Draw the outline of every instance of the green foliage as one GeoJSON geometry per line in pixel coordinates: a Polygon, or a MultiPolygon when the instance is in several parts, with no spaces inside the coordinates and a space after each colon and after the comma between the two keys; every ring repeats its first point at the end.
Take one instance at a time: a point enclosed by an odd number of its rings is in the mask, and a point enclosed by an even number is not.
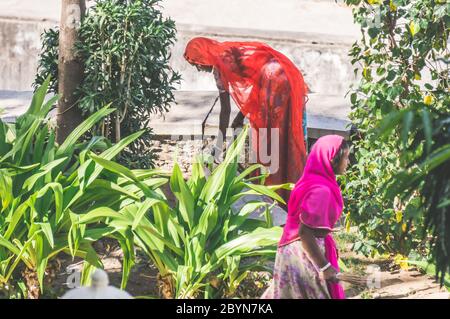
{"type": "Polygon", "coordinates": [[[38,63],[38,68],[36,77],[35,82],[33,85],[35,89],[41,86],[45,81],[47,77],[50,77],[49,92],[58,93],[58,62],[59,56],[58,52],[59,44],[59,30],[50,28],[42,33],[41,38],[42,45],[38,63]]]}
{"type": "Polygon", "coordinates": [[[275,191],[290,185],[268,186],[251,184],[249,180],[263,180],[267,176],[248,177],[258,164],[238,175],[238,160],[245,141],[247,127],[228,150],[225,160],[207,178],[202,160],[194,164],[191,179],[185,181],[177,164],[171,175],[158,170],[132,170],[112,161],[123,149],[141,135],[141,130],[113,145],[103,138],[95,137],[86,142],[77,142],[82,136],[103,118],[115,111],[107,106],[98,110],[73,131],[62,145],[55,144],[55,132],[47,116],[58,97],[44,102],[50,79],[37,89],[29,110],[12,124],[0,123],[0,286],[15,286],[10,292],[11,297],[18,297],[33,289],[33,282],[27,282],[36,277],[43,292],[45,273],[49,262],[63,253],[84,259],[82,285],[88,282],[90,272],[96,267],[102,267],[102,263],[91,244],[105,237],[116,239],[124,252],[121,288],[126,287],[130,272],[135,262],[135,250],[138,246],[149,256],[159,270],[161,280],[170,296],[181,297],[197,297],[202,293],[207,298],[224,295],[231,296],[250,271],[264,268],[264,262],[269,258],[274,258],[281,229],[273,226],[269,211],[273,206],[263,202],[249,202],[237,212],[233,205],[246,194],[265,195],[282,202],[275,191]],[[173,196],[178,200],[172,207],[161,187],[168,183],[173,196]],[[249,215],[258,209],[265,220],[249,219],[249,215]]]}
{"type": "MultiPolygon", "coordinates": [[[[173,91],[181,76],[170,68],[170,48],[174,43],[176,34],[175,23],[170,19],[165,19],[157,8],[158,0],[123,1],[119,0],[98,0],[95,6],[89,9],[79,31],[80,39],[76,46],[77,52],[84,64],[85,68],[83,81],[77,92],[80,110],[86,115],[96,112],[100,105],[111,103],[118,110],[95,126],[91,134],[104,136],[117,142],[120,136],[125,136],[140,130],[146,130],[140,138],[128,146],[121,156],[120,161],[130,167],[147,168],[153,166],[153,156],[150,150],[151,134],[149,127],[151,114],[167,112],[174,99],[173,91]]],[[[56,80],[50,85],[54,91],[57,87],[58,30],[48,30],[43,35],[43,46],[36,83],[40,84],[49,74],[56,80]]]]}
{"type": "MultiPolygon", "coordinates": [[[[62,145],[55,144],[55,132],[47,116],[57,99],[56,97],[44,102],[50,80],[48,79],[37,89],[30,108],[12,124],[0,122],[0,286],[10,285],[15,282],[22,291],[32,290],[34,283],[26,280],[36,277],[43,292],[45,272],[49,261],[64,253],[80,257],[84,260],[82,284],[86,284],[93,268],[103,266],[92,245],[95,241],[108,237],[116,239],[124,252],[122,288],[125,288],[134,258],[134,244],[130,239],[131,223],[134,229],[146,229],[149,220],[141,214],[145,211],[139,210],[139,219],[133,218],[128,221],[126,211],[131,211],[141,203],[147,204],[152,196],[157,196],[154,189],[167,181],[167,175],[157,170],[145,171],[130,171],[129,175],[134,177],[132,181],[108,173],[96,162],[107,161],[112,165],[121,166],[111,161],[126,147],[141,135],[141,130],[112,145],[105,138],[94,137],[90,141],[79,143],[78,140],[100,120],[115,111],[107,106],[96,111],[71,133],[62,145]],[[112,210],[122,210],[122,215],[112,210]]],[[[17,297],[22,293],[13,291],[12,297],[17,297]]]]}
{"type": "MultiPolygon", "coordinates": [[[[111,159],[130,143],[139,136],[140,132],[116,145],[108,149],[103,139],[96,138],[86,143],[76,144],[77,140],[97,122],[115,110],[106,107],[97,111],[71,133],[65,143],[61,145],[55,144],[55,132],[50,126],[50,120],[46,117],[58,97],[43,102],[50,82],[48,78],[34,95],[31,106],[26,113],[18,118],[15,124],[7,124],[0,121],[0,276],[0,284],[6,284],[14,278],[19,279],[23,274],[24,267],[36,275],[42,292],[45,272],[48,262],[60,253],[65,252],[85,259],[85,271],[92,266],[102,267],[100,261],[92,247],[92,242],[104,236],[112,235],[113,231],[110,227],[89,227],[87,223],[82,228],[77,227],[78,213],[88,210],[92,202],[86,201],[95,186],[102,183],[100,167],[95,167],[93,161],[86,159],[85,155],[90,149],[99,152],[101,157],[111,159]]],[[[122,195],[116,190],[110,190],[106,193],[97,192],[96,204],[102,202],[111,206],[122,195]]]]}
{"type": "MultiPolygon", "coordinates": [[[[272,226],[271,219],[260,220],[248,219],[251,213],[260,208],[262,216],[270,216],[264,212],[270,208],[268,203],[255,201],[247,203],[237,212],[233,205],[242,197],[249,194],[266,195],[278,201],[284,202],[274,191],[289,185],[269,186],[255,185],[248,182],[250,169],[239,175],[237,161],[245,142],[247,127],[228,150],[224,160],[207,178],[204,171],[205,167],[202,159],[193,165],[191,177],[185,182],[179,167],[175,165],[170,180],[170,190],[176,199],[176,205],[171,207],[160,189],[153,193],[146,191],[146,185],[136,184],[148,196],[145,201],[122,209],[117,213],[128,216],[130,229],[128,240],[133,242],[144,250],[159,270],[164,296],[180,298],[231,296],[250,270],[264,269],[264,263],[269,258],[274,259],[278,240],[281,235],[281,228],[272,226]],[[148,215],[148,221],[143,221],[148,215]]],[[[93,157],[96,162],[111,172],[119,175],[130,182],[136,181],[135,176],[126,168],[108,161],[93,157]]]]}
{"type": "Polygon", "coordinates": [[[386,199],[384,195],[386,187],[386,183],[392,180],[393,176],[398,169],[399,161],[394,151],[396,144],[391,141],[381,142],[371,138],[354,141],[355,149],[355,162],[345,176],[340,177],[343,185],[347,212],[347,222],[351,225],[357,225],[359,230],[357,239],[353,245],[353,249],[366,255],[371,255],[389,253],[400,253],[406,256],[411,250],[422,246],[423,219],[422,210],[417,199],[413,196],[406,198],[403,202],[395,198],[386,199]]]}
{"type": "Polygon", "coordinates": [[[359,85],[351,94],[352,109],[352,120],[360,131],[360,136],[354,136],[357,164],[345,182],[347,186],[346,195],[351,208],[349,217],[360,225],[364,236],[371,240],[375,247],[384,246],[389,252],[388,240],[383,241],[382,237],[387,236],[406,245],[392,249],[406,255],[421,240],[427,236],[426,230],[433,235],[432,250],[437,262],[437,271],[442,273],[448,270],[450,252],[449,213],[448,207],[442,204],[449,197],[448,154],[446,150],[450,142],[448,134],[449,102],[449,59],[448,37],[450,26],[450,5],[445,1],[416,0],[412,1],[393,0],[389,1],[345,1],[354,6],[354,20],[361,25],[363,36],[351,49],[352,62],[357,66],[354,73],[362,76],[359,85]],[[396,239],[396,225],[392,217],[403,223],[404,236],[396,239]]]}
{"type": "MultiPolygon", "coordinates": [[[[432,109],[428,106],[422,105],[415,107],[410,107],[401,111],[393,112],[393,116],[384,121],[398,130],[407,131],[410,139],[402,151],[403,159],[401,163],[402,170],[389,182],[385,193],[387,198],[391,198],[396,195],[404,198],[416,193],[420,194],[419,205],[426,211],[424,225],[432,235],[431,242],[433,248],[432,255],[435,259],[436,274],[441,274],[441,283],[444,283],[445,273],[449,271],[449,265],[450,223],[449,219],[450,215],[450,172],[449,168],[450,158],[450,111],[446,113],[432,109]],[[409,126],[405,127],[405,119],[408,113],[412,114],[409,126]],[[417,148],[423,151],[417,152],[417,148]]],[[[449,96],[444,97],[450,106],[449,96]]],[[[381,132],[389,132],[388,129],[381,132]]]]}

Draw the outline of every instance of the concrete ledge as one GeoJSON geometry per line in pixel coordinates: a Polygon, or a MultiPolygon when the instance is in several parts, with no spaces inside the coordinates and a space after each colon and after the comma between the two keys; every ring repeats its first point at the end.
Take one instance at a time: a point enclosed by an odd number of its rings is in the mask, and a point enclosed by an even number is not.
{"type": "Polygon", "coordinates": [[[2,15],[1,17],[0,15],[0,21],[7,22],[13,22],[30,23],[34,23],[32,24],[44,22],[51,24],[53,23],[55,26],[59,25],[59,21],[57,20],[47,18],[43,17],[44,18],[34,17],[29,17],[23,16],[19,17],[15,16],[2,15]]]}
{"type": "Polygon", "coordinates": [[[204,26],[192,24],[183,24],[177,23],[177,30],[182,33],[197,36],[200,34],[213,37],[221,37],[235,39],[237,38],[259,40],[271,42],[273,41],[280,42],[311,44],[315,45],[320,44],[328,46],[342,46],[347,47],[355,42],[355,37],[340,35],[331,35],[323,33],[304,32],[284,31],[267,30],[249,29],[224,27],[204,26]]]}
{"type": "MultiPolygon", "coordinates": [[[[169,112],[163,115],[153,115],[151,121],[151,126],[155,134],[166,136],[201,136],[202,132],[202,123],[218,94],[216,91],[175,91],[176,103],[172,104],[169,112]]],[[[307,111],[308,125],[308,137],[315,138],[328,134],[337,134],[348,138],[350,120],[347,118],[350,111],[350,103],[346,102],[344,98],[340,96],[334,96],[314,94],[310,94],[306,107],[307,111]]],[[[14,121],[16,117],[25,112],[31,102],[32,96],[32,92],[8,91],[0,91],[0,106],[5,112],[0,116],[4,120],[10,122],[14,121]]],[[[220,108],[220,104],[218,101],[205,124],[205,135],[210,136],[216,136],[218,131],[220,108]]],[[[232,104],[231,121],[238,112],[238,108],[232,100],[232,104]]],[[[227,133],[230,137],[232,133],[230,128],[227,133]]]]}
{"type": "MultiPolygon", "coordinates": [[[[202,123],[209,111],[215,99],[219,94],[215,91],[175,91],[176,104],[172,105],[170,111],[163,116],[153,116],[151,124],[155,134],[168,136],[175,135],[185,135],[200,136],[202,123]]],[[[348,116],[350,112],[350,103],[341,96],[313,94],[309,94],[309,99],[306,106],[307,112],[307,120],[308,134],[310,138],[316,138],[328,134],[336,134],[348,137],[350,129],[348,116]]],[[[218,101],[206,122],[205,131],[205,135],[212,136],[217,135],[219,122],[220,106],[218,101]]],[[[231,121],[238,112],[238,108],[232,100],[232,104],[231,121]]],[[[231,136],[232,132],[231,129],[226,134],[231,136]]]]}
{"type": "Polygon", "coordinates": [[[2,120],[8,122],[12,122],[19,116],[25,112],[31,103],[33,92],[29,91],[0,91],[0,109],[1,113],[0,116],[2,120]]]}

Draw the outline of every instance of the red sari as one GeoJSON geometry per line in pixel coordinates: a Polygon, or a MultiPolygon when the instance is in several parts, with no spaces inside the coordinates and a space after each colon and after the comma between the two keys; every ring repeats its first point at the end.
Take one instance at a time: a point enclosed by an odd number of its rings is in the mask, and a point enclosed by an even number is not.
{"type": "MultiPolygon", "coordinates": [[[[201,66],[212,66],[219,72],[222,83],[241,111],[249,120],[252,130],[252,147],[257,157],[257,162],[267,167],[272,165],[275,169],[271,171],[266,181],[267,185],[297,182],[303,171],[306,158],[306,150],[302,125],[304,107],[307,88],[302,75],[298,68],[285,56],[265,44],[257,42],[220,42],[206,38],[199,37],[193,39],[188,43],[184,56],[189,63],[201,66]],[[272,141],[271,128],[279,128],[279,141],[272,141]],[[274,163],[274,158],[278,153],[278,163],[274,163]],[[271,154],[272,147],[277,154],[271,154]],[[266,133],[261,129],[267,129],[266,133]]],[[[289,196],[289,191],[282,190],[281,195],[287,203],[289,196]]]]}

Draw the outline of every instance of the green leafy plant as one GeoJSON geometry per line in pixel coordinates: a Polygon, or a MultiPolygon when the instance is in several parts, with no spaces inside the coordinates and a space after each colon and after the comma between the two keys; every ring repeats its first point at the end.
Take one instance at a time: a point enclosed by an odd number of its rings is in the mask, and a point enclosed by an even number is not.
{"type": "Polygon", "coordinates": [[[98,158],[111,160],[143,132],[138,132],[112,146],[102,138],[94,138],[88,142],[78,143],[79,138],[101,119],[114,111],[107,106],[94,113],[72,132],[61,146],[55,143],[55,132],[51,126],[51,121],[47,116],[58,96],[44,102],[50,80],[48,79],[37,89],[29,109],[12,124],[0,122],[0,281],[2,285],[23,279],[26,285],[28,298],[37,298],[44,289],[44,279],[49,261],[55,258],[61,253],[67,253],[85,260],[82,284],[87,282],[89,271],[96,267],[103,267],[91,243],[105,236],[121,239],[119,231],[107,225],[99,225],[95,222],[79,225],[80,213],[88,212],[100,204],[115,207],[126,198],[139,199],[133,194],[123,189],[120,183],[112,184],[102,172],[102,167],[86,156],[91,150],[99,153],[98,158]]]}
{"type": "Polygon", "coordinates": [[[112,159],[143,133],[138,131],[113,146],[103,138],[95,137],[85,142],[77,142],[92,126],[114,110],[106,106],[89,117],[60,145],[55,144],[55,132],[47,115],[58,97],[43,102],[51,80],[47,79],[37,91],[27,112],[10,125],[0,121],[0,280],[2,286],[14,282],[31,298],[39,297],[44,288],[44,282],[49,262],[64,253],[83,258],[82,284],[88,283],[90,271],[103,266],[92,244],[105,237],[116,239],[123,252],[123,273],[121,287],[125,288],[135,260],[135,248],[140,247],[158,268],[162,295],[166,297],[191,298],[198,297],[231,296],[250,270],[264,269],[264,262],[274,258],[282,228],[273,227],[269,211],[274,204],[257,201],[246,203],[239,211],[233,206],[244,195],[264,195],[283,203],[275,191],[292,185],[266,186],[254,182],[263,182],[266,175],[249,177],[260,165],[251,166],[242,173],[238,173],[238,158],[244,145],[247,127],[229,149],[224,160],[207,178],[203,159],[194,164],[191,179],[185,181],[177,164],[171,175],[156,169],[130,170],[112,159]],[[170,182],[170,191],[177,200],[175,206],[171,205],[161,188],[170,182]],[[260,208],[265,220],[249,219],[250,214],[260,208]]]}
{"type": "Polygon", "coordinates": [[[56,93],[58,92],[58,71],[59,49],[59,29],[55,28],[54,29],[50,28],[50,29],[44,31],[41,35],[41,41],[42,45],[41,50],[39,57],[38,64],[38,71],[36,75],[35,81],[33,85],[35,89],[39,88],[46,80],[50,76],[49,92],[56,93]]]}
{"type": "Polygon", "coordinates": [[[393,249],[407,255],[409,251],[419,248],[421,242],[430,248],[436,262],[436,271],[442,275],[449,270],[450,236],[448,220],[449,209],[445,202],[448,198],[448,146],[450,142],[448,134],[449,102],[449,59],[448,37],[450,28],[450,5],[445,1],[432,1],[424,0],[406,1],[402,0],[374,1],[348,0],[346,4],[353,5],[355,21],[361,25],[363,37],[353,47],[350,54],[358,68],[354,72],[361,75],[361,81],[351,95],[353,121],[360,131],[360,135],[355,138],[357,163],[346,181],[346,191],[351,208],[349,218],[360,226],[364,237],[371,239],[375,246],[389,246],[382,236],[391,236],[396,231],[383,226],[395,225],[393,218],[402,222],[404,236],[394,242],[404,244],[393,249]],[[356,180],[362,176],[361,182],[356,180]]]}
{"type": "Polygon", "coordinates": [[[229,149],[223,162],[213,170],[210,176],[206,177],[204,162],[201,158],[192,166],[192,176],[185,182],[178,164],[175,166],[170,179],[170,190],[176,199],[176,205],[171,207],[160,188],[153,193],[148,190],[145,184],[137,183],[137,177],[128,169],[110,161],[93,156],[93,160],[107,170],[137,185],[146,195],[146,200],[123,208],[115,214],[126,215],[128,219],[120,222],[129,228],[128,240],[134,243],[145,251],[158,269],[161,294],[166,298],[191,298],[203,296],[209,298],[220,295],[231,295],[250,270],[262,269],[267,258],[274,259],[277,243],[281,235],[281,228],[272,225],[269,211],[262,210],[261,214],[265,214],[266,220],[249,219],[250,214],[262,206],[269,210],[268,203],[255,201],[247,203],[237,212],[233,206],[243,196],[252,194],[265,195],[280,202],[284,202],[275,191],[281,188],[287,188],[291,185],[267,186],[251,183],[256,180],[263,181],[265,175],[248,178],[250,174],[261,167],[257,165],[251,166],[239,175],[237,160],[244,145],[247,129],[245,129],[229,149]]]}
{"type": "Polygon", "coordinates": [[[355,142],[355,163],[341,179],[344,190],[344,195],[346,203],[346,220],[347,226],[354,225],[358,226],[357,238],[354,243],[353,249],[364,254],[373,256],[377,254],[392,253],[400,253],[404,255],[424,244],[421,238],[423,227],[423,220],[422,209],[417,198],[411,197],[402,202],[394,198],[386,199],[384,195],[386,188],[385,184],[392,179],[398,169],[398,158],[393,150],[396,145],[388,142],[384,143],[368,138],[355,142]]]}
{"type": "MultiPolygon", "coordinates": [[[[157,7],[159,0],[124,1],[120,0],[98,0],[95,5],[88,10],[79,30],[80,39],[76,46],[77,52],[84,64],[84,79],[77,91],[80,109],[86,115],[96,112],[100,105],[111,103],[117,110],[94,126],[91,134],[106,137],[117,142],[123,137],[140,130],[145,130],[139,139],[129,145],[120,156],[120,161],[128,167],[139,168],[149,168],[153,166],[153,155],[150,150],[151,134],[149,127],[151,114],[168,112],[170,103],[174,102],[173,91],[181,76],[169,66],[170,48],[174,43],[176,34],[175,23],[170,19],[165,19],[157,7]]],[[[54,80],[50,86],[55,92],[57,87],[58,53],[59,30],[51,29],[42,34],[43,45],[36,82],[38,86],[50,74],[54,80]]]]}
{"type": "MultiPolygon", "coordinates": [[[[386,119],[380,129],[380,133],[386,133],[393,129],[408,130],[409,140],[402,151],[403,158],[402,163],[403,168],[388,184],[385,195],[388,199],[397,195],[403,198],[415,193],[421,195],[418,203],[425,211],[424,227],[428,229],[431,235],[430,242],[433,248],[432,255],[435,259],[436,269],[441,275],[442,281],[450,265],[448,245],[450,241],[449,223],[448,218],[450,214],[450,172],[448,168],[450,161],[450,112],[446,113],[432,109],[425,105],[417,105],[401,111],[393,112],[390,117],[386,119]],[[409,124],[405,124],[405,117],[410,117],[406,114],[413,114],[409,124]],[[388,129],[386,126],[393,127],[388,129]]],[[[450,103],[449,95],[442,99],[447,99],[447,103],[450,103]]]]}

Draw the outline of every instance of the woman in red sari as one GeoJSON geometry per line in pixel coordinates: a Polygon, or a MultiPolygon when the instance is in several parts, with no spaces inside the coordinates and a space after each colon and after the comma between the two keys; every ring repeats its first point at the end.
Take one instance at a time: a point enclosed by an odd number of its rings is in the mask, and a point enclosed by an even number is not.
{"type": "MultiPolygon", "coordinates": [[[[240,115],[233,121],[233,128],[242,123],[243,117],[248,117],[252,129],[252,147],[258,163],[270,168],[266,184],[270,185],[286,183],[295,183],[301,175],[306,158],[306,148],[302,123],[307,88],[301,73],[295,65],[285,56],[265,44],[257,42],[220,42],[206,38],[199,37],[193,39],[188,43],[184,56],[187,61],[201,70],[214,71],[221,95],[221,102],[226,102],[226,96],[222,93],[228,93],[233,99],[240,110],[240,115]]],[[[281,195],[287,203],[290,193],[286,190],[282,190],[281,195]]],[[[224,134],[224,128],[221,126],[221,133],[224,134]]],[[[222,109],[221,118],[224,113],[222,109]]]]}

